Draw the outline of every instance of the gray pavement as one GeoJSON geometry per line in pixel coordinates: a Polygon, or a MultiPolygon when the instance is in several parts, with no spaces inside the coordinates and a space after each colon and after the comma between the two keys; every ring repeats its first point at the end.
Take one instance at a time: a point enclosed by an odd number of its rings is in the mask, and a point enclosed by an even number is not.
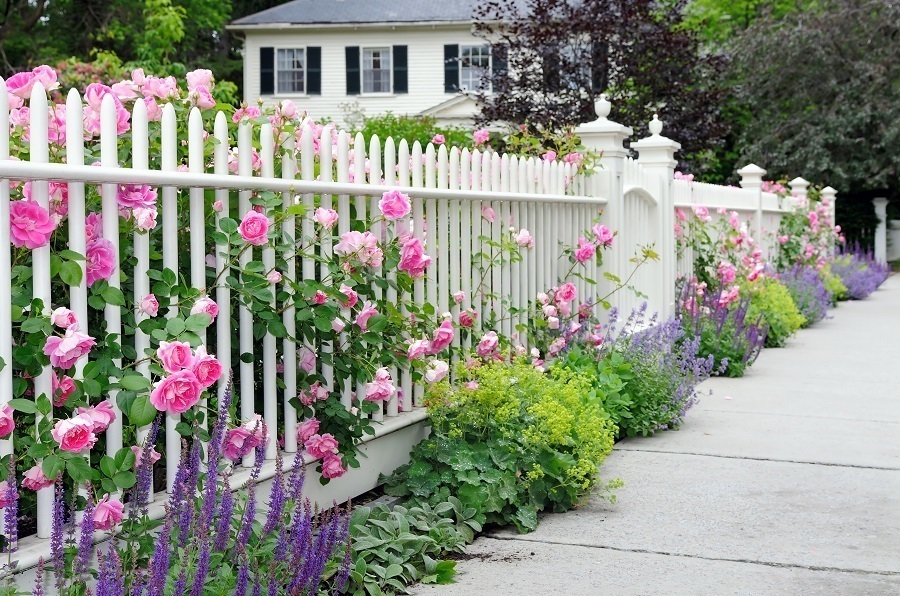
{"type": "Polygon", "coordinates": [[[538,530],[522,536],[513,529],[493,529],[470,546],[468,560],[458,562],[458,583],[448,586],[416,586],[414,595],[638,594],[900,594],[900,276],[894,276],[865,301],[840,304],[833,317],[799,333],[786,348],[767,350],[743,379],[710,379],[702,389],[713,391],[690,412],[682,430],[620,442],[603,467],[602,475],[624,480],[615,505],[593,497],[571,513],[543,515],[538,530]]]}

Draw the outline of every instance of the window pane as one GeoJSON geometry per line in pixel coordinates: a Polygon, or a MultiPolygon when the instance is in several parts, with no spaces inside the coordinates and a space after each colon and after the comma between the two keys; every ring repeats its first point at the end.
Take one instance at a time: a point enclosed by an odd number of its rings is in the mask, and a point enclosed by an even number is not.
{"type": "Polygon", "coordinates": [[[391,91],[391,52],[389,48],[365,48],[363,51],[363,92],[368,93],[382,93],[391,91]]]}
{"type": "Polygon", "coordinates": [[[490,90],[490,82],[491,56],[489,46],[485,45],[460,46],[460,88],[471,91],[490,90]]]}
{"type": "Polygon", "coordinates": [[[304,77],[305,73],[304,64],[304,51],[301,47],[297,49],[278,49],[276,66],[277,72],[277,93],[304,93],[304,77]]]}

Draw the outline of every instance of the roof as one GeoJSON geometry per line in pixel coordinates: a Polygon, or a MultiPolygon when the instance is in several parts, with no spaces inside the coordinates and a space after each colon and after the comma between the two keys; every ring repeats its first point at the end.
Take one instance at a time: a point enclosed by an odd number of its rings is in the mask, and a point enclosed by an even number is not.
{"type": "Polygon", "coordinates": [[[278,6],[235,20],[230,27],[237,28],[244,25],[253,26],[273,24],[295,24],[299,25],[326,24],[399,23],[432,22],[472,22],[475,0],[293,0],[278,6]]]}

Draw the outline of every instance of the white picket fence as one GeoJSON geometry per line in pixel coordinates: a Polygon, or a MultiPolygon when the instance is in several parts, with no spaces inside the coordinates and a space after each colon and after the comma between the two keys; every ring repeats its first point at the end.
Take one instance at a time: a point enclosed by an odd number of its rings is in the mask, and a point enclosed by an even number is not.
{"type": "MultiPolygon", "coordinates": [[[[85,184],[101,184],[104,237],[120,248],[117,184],[146,184],[161,189],[158,205],[162,223],[149,233],[135,235],[134,301],[149,293],[150,246],[161,247],[164,267],[185,273],[194,288],[207,290],[219,305],[215,351],[226,370],[233,367],[242,419],[252,416],[257,392],[262,394],[263,415],[269,428],[284,428],[286,454],[297,453],[296,411],[287,401],[297,394],[297,358],[284,357],[281,388],[277,385],[279,354],[296,355],[295,342],[267,334],[259,346],[253,339],[253,314],[236,300],[226,283],[208,289],[206,255],[215,254],[215,273],[227,266],[220,251],[205,235],[204,189],[212,189],[224,208],[214,217],[243,216],[250,208],[251,192],[277,192],[285,210],[296,202],[334,208],[339,212],[338,233],[349,232],[351,220],[365,221],[369,229],[383,191],[398,189],[412,197],[413,213],[397,225],[423,239],[434,264],[416,284],[412,298],[457,316],[461,309],[474,308],[479,314],[473,336],[478,341],[488,312],[499,312],[501,333],[512,335],[521,317],[506,317],[506,307],[522,308],[539,293],[555,286],[570,264],[560,258],[561,248],[588,230],[602,208],[602,222],[619,233],[602,269],[592,262],[583,276],[600,281],[597,287],[576,279],[580,298],[610,290],[603,271],[627,278],[637,245],[653,245],[661,258],[641,269],[630,282],[647,297],[651,310],[672,314],[676,271],[673,209],[698,204],[756,213],[758,227],[775,228],[782,209],[749,181],[746,189],[734,189],[673,180],[675,142],[660,136],[661,125],[651,124],[652,136],[634,145],[642,157],[632,160],[621,144],[632,131],[607,119],[609,102],[598,101],[598,120],[577,130],[586,146],[604,151],[601,169],[589,176],[574,173],[572,165],[478,151],[373,138],[366,147],[364,138],[326,127],[318,140],[307,126],[300,139],[299,160],[291,142],[276,148],[270,124],[232,123],[220,112],[211,131],[206,131],[198,109],[190,112],[187,171],[179,171],[175,110],[168,104],[161,115],[161,154],[150,156],[149,123],[143,102],[138,101],[131,116],[132,164],[125,168],[117,155],[116,111],[111,96],[102,103],[100,166],[85,164],[81,96],[71,90],[66,106],[66,163],[51,163],[47,138],[48,114],[46,94],[37,84],[30,100],[30,161],[9,161],[9,113],[5,85],[0,80],[0,271],[10,270],[10,180],[32,181],[32,197],[47,209],[49,205],[48,181],[67,182],[69,199],[68,232],[71,251],[85,253],[85,184]],[[535,238],[535,249],[525,251],[522,261],[493,268],[484,283],[485,292],[507,299],[486,301],[475,292],[480,280],[476,255],[482,252],[482,236],[497,241],[512,228],[529,230],[535,238]],[[228,170],[229,135],[237,140],[238,174],[228,170]],[[230,362],[233,341],[255,357],[252,362],[230,362]],[[261,171],[252,171],[252,139],[259,138],[261,171]],[[190,232],[179,229],[179,208],[187,208],[190,232]],[[190,253],[179,252],[179,238],[189,237],[190,253]],[[455,305],[452,292],[465,291],[467,301],[455,305]],[[484,206],[497,213],[493,223],[482,217],[484,206]],[[205,150],[207,132],[216,142],[211,154],[205,150]],[[275,178],[275,163],[281,164],[282,177],[275,178]],[[253,381],[262,370],[261,388],[253,381]],[[187,190],[188,202],[177,200],[187,190]]],[[[422,387],[414,387],[408,371],[395,371],[403,396],[389,401],[372,417],[383,424],[379,440],[389,440],[399,429],[422,422],[422,387]]],[[[69,306],[82,322],[89,320],[86,282],[69,288],[70,304],[51,294],[49,246],[33,252],[34,297],[42,299],[46,307],[69,306]]],[[[52,488],[38,492],[38,534],[20,544],[20,566],[31,566],[45,550],[51,524],[52,488]]],[[[355,470],[331,483],[329,496],[345,500],[372,488],[378,476],[355,470]]],[[[171,489],[179,456],[178,417],[169,415],[165,425],[167,486],[171,489]]],[[[10,277],[0,277],[0,337],[13,337],[10,277]]],[[[312,258],[295,258],[283,272],[286,282],[326,275],[312,258]]],[[[294,238],[313,236],[311,209],[306,217],[284,219],[283,233],[294,238]]],[[[86,333],[122,333],[122,308],[108,304],[104,311],[105,330],[83,329],[86,333]]],[[[334,387],[334,372],[320,363],[320,371],[348,409],[355,386],[334,387]]],[[[107,454],[123,447],[120,411],[116,423],[106,431],[107,454]]],[[[13,395],[13,369],[8,365],[0,371],[0,403],[13,395]]],[[[151,340],[139,330],[124,337],[141,355],[151,340]]],[[[49,367],[35,379],[35,395],[52,392],[49,367]]],[[[641,300],[624,291],[613,300],[624,311],[637,305],[641,300]]],[[[263,478],[274,475],[275,441],[269,441],[263,478]]],[[[295,310],[286,308],[282,317],[289,336],[296,335],[295,310]]],[[[13,346],[7,341],[0,343],[0,358],[11,364],[13,346]]],[[[274,264],[274,249],[263,247],[261,257],[266,266],[274,264]]],[[[405,457],[410,444],[400,442],[392,461],[405,457]]],[[[331,239],[319,244],[320,255],[331,256],[331,239]]],[[[389,289],[376,299],[397,300],[396,290],[389,289]]],[[[4,453],[12,452],[12,440],[0,441],[4,453]]],[[[119,288],[119,269],[108,282],[119,288]]],[[[330,353],[332,345],[311,346],[330,353]]],[[[157,495],[156,514],[165,495],[157,495]]],[[[241,262],[253,258],[248,250],[241,262]]],[[[148,374],[146,363],[137,369],[148,374]]],[[[518,338],[527,347],[528,337],[518,338]]]]}

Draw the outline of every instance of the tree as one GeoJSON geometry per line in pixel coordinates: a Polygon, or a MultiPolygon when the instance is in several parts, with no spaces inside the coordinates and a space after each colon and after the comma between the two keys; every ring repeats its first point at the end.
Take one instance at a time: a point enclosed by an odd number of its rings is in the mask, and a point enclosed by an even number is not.
{"type": "Polygon", "coordinates": [[[722,139],[729,125],[718,117],[720,101],[725,91],[717,83],[726,63],[722,56],[702,53],[697,34],[683,26],[685,0],[662,3],[652,0],[488,0],[475,10],[476,32],[496,47],[507,48],[505,65],[496,68],[501,54],[496,51],[491,93],[476,93],[484,122],[499,121],[547,128],[580,123],[595,119],[593,100],[602,92],[609,94],[615,108],[611,117],[634,127],[637,138],[646,134],[643,126],[657,111],[666,124],[665,134],[682,143],[681,159],[695,167],[722,139]]]}

